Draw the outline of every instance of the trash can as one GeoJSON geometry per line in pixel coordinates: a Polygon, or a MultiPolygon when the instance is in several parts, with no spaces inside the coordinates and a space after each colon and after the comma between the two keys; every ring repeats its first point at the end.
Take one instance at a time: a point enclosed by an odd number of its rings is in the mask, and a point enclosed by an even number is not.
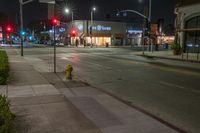
{"type": "Polygon", "coordinates": [[[110,44],[106,43],[106,47],[110,46],[108,45],[110,44]]]}

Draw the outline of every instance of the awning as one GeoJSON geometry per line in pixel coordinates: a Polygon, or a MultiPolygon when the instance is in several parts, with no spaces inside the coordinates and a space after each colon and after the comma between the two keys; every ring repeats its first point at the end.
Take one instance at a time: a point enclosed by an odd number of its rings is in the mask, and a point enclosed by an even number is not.
{"type": "Polygon", "coordinates": [[[193,31],[200,31],[200,28],[191,28],[189,29],[179,29],[178,32],[182,32],[193,31]]]}
{"type": "MultiPolygon", "coordinates": [[[[113,34],[103,33],[94,33],[93,32],[92,37],[111,37],[112,35],[113,34]]],[[[87,35],[90,36],[90,35],[91,34],[87,35]]]]}

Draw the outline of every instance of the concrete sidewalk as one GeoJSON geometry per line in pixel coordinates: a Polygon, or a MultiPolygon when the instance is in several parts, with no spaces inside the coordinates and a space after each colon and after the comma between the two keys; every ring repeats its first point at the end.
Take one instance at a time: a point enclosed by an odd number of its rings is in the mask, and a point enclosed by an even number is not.
{"type": "Polygon", "coordinates": [[[171,51],[160,51],[146,52],[145,50],[144,55],[143,55],[142,51],[134,53],[137,55],[143,56],[156,58],[167,59],[176,60],[185,61],[196,62],[200,62],[200,53],[199,55],[196,53],[185,53],[182,55],[173,55],[173,51],[169,50],[171,51]]]}
{"type": "Polygon", "coordinates": [[[16,49],[8,48],[6,50],[8,54],[11,68],[10,76],[11,78],[8,87],[2,86],[0,93],[7,94],[11,102],[12,111],[16,114],[15,126],[19,133],[101,133],[99,132],[106,133],[168,133],[185,132],[167,123],[159,121],[146,114],[139,111],[110,95],[83,82],[77,78],[71,81],[66,81],[64,72],[62,72],[55,74],[48,69],[43,72],[42,71],[43,64],[38,61],[34,61],[26,60],[29,58],[20,57],[15,50],[16,49]]]}

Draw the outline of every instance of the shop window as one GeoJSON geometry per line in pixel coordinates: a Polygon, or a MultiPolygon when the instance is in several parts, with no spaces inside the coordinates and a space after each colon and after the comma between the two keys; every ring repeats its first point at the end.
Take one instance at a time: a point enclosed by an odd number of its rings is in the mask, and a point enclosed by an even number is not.
{"type": "MultiPolygon", "coordinates": [[[[189,52],[197,52],[199,50],[200,42],[200,31],[198,30],[194,31],[189,31],[185,33],[185,47],[184,45],[185,50],[189,50],[189,52]]],[[[196,16],[198,17],[194,17],[190,19],[187,21],[186,22],[185,28],[187,29],[191,29],[200,28],[200,16],[196,16]]]]}

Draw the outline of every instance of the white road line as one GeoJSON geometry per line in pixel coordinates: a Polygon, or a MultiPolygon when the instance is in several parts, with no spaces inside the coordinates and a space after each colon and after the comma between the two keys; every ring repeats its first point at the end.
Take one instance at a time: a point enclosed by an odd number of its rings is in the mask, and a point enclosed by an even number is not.
{"type": "Polygon", "coordinates": [[[196,90],[191,88],[188,88],[175,84],[163,81],[158,82],[163,85],[169,86],[170,87],[174,87],[185,90],[197,93],[200,93],[200,90],[196,90]]]}

